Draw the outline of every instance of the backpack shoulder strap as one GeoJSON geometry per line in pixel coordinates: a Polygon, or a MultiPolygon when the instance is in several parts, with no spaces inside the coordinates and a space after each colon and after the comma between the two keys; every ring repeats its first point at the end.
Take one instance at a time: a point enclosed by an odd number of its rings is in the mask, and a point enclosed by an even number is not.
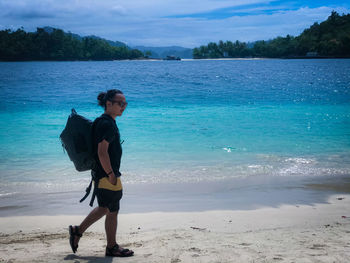
{"type": "Polygon", "coordinates": [[[86,191],[86,193],[82,199],[80,200],[80,204],[82,202],[87,198],[91,191],[92,186],[92,182],[93,180],[92,178],[88,187],[87,187],[85,191],[86,191]]]}
{"type": "MultiPolygon", "coordinates": [[[[92,207],[95,199],[96,193],[96,189],[98,186],[99,178],[97,178],[94,171],[92,170],[91,169],[91,174],[92,178],[90,182],[88,187],[86,188],[86,192],[84,196],[80,201],[81,202],[83,202],[89,195],[91,191],[92,187],[92,182],[94,182],[94,188],[89,205],[92,207]]],[[[91,130],[92,136],[91,135],[92,145],[94,142],[94,133],[95,127],[100,120],[103,119],[107,119],[103,116],[99,116],[101,117],[98,117],[93,121],[91,130]]]]}

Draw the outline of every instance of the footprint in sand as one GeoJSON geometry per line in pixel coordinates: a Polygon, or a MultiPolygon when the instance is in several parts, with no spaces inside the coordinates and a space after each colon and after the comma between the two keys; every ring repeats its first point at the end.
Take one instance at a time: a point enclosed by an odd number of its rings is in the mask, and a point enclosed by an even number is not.
{"type": "Polygon", "coordinates": [[[252,244],[248,243],[242,243],[238,245],[245,246],[250,246],[252,244]]]}
{"type": "Polygon", "coordinates": [[[273,260],[283,260],[283,258],[279,257],[274,257],[273,260]]]}
{"type": "Polygon", "coordinates": [[[193,252],[195,252],[200,253],[201,251],[199,248],[193,247],[189,249],[188,250],[188,251],[193,252]]]}
{"type": "Polygon", "coordinates": [[[313,246],[309,248],[312,249],[321,250],[326,247],[326,245],[320,244],[313,244],[313,246]]]}

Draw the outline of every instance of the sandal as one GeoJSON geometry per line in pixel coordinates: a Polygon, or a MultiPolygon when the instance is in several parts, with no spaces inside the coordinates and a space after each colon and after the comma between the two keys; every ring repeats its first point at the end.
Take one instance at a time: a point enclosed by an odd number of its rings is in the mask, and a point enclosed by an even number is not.
{"type": "Polygon", "coordinates": [[[70,245],[72,249],[73,253],[76,253],[78,246],[79,245],[74,246],[75,237],[77,236],[78,237],[82,237],[82,234],[79,233],[79,228],[78,226],[74,226],[74,229],[72,225],[70,225],[69,228],[69,232],[70,236],[69,239],[70,245]]]}
{"type": "Polygon", "coordinates": [[[134,255],[134,252],[132,250],[120,248],[121,247],[117,244],[116,244],[111,248],[106,247],[106,256],[115,257],[129,257],[134,255]]]}

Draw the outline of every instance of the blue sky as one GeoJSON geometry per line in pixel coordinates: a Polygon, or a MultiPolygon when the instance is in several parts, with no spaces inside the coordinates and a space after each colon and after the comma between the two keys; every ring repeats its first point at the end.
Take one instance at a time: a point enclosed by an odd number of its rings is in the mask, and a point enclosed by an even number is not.
{"type": "Polygon", "coordinates": [[[0,0],[0,29],[16,29],[23,26],[25,30],[34,31],[37,27],[52,26],[83,35],[96,35],[112,40],[122,41],[130,45],[162,46],[177,45],[187,47],[193,47],[221,40],[244,41],[266,40],[278,36],[297,35],[315,22],[321,22],[329,16],[332,10],[342,13],[350,13],[350,6],[349,1],[309,1],[293,0],[289,1],[243,0],[229,1],[225,0],[102,0],[0,0]]]}

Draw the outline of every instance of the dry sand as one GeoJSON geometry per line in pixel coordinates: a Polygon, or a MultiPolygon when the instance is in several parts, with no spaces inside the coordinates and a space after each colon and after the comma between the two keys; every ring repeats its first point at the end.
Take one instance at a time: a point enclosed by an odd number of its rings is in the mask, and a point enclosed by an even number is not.
{"type": "Polygon", "coordinates": [[[0,252],[0,262],[173,262],[331,262],[350,262],[350,195],[338,195],[331,196],[327,204],[317,204],[313,206],[299,206],[287,205],[276,208],[261,208],[256,210],[240,211],[217,211],[174,213],[121,214],[119,218],[118,237],[119,243],[135,251],[135,256],[130,258],[104,258],[105,241],[103,220],[99,221],[85,233],[79,244],[78,252],[74,255],[69,247],[67,225],[72,224],[77,224],[84,218],[80,216],[40,216],[6,217],[0,218],[1,233],[0,238],[1,247],[0,252]]]}

